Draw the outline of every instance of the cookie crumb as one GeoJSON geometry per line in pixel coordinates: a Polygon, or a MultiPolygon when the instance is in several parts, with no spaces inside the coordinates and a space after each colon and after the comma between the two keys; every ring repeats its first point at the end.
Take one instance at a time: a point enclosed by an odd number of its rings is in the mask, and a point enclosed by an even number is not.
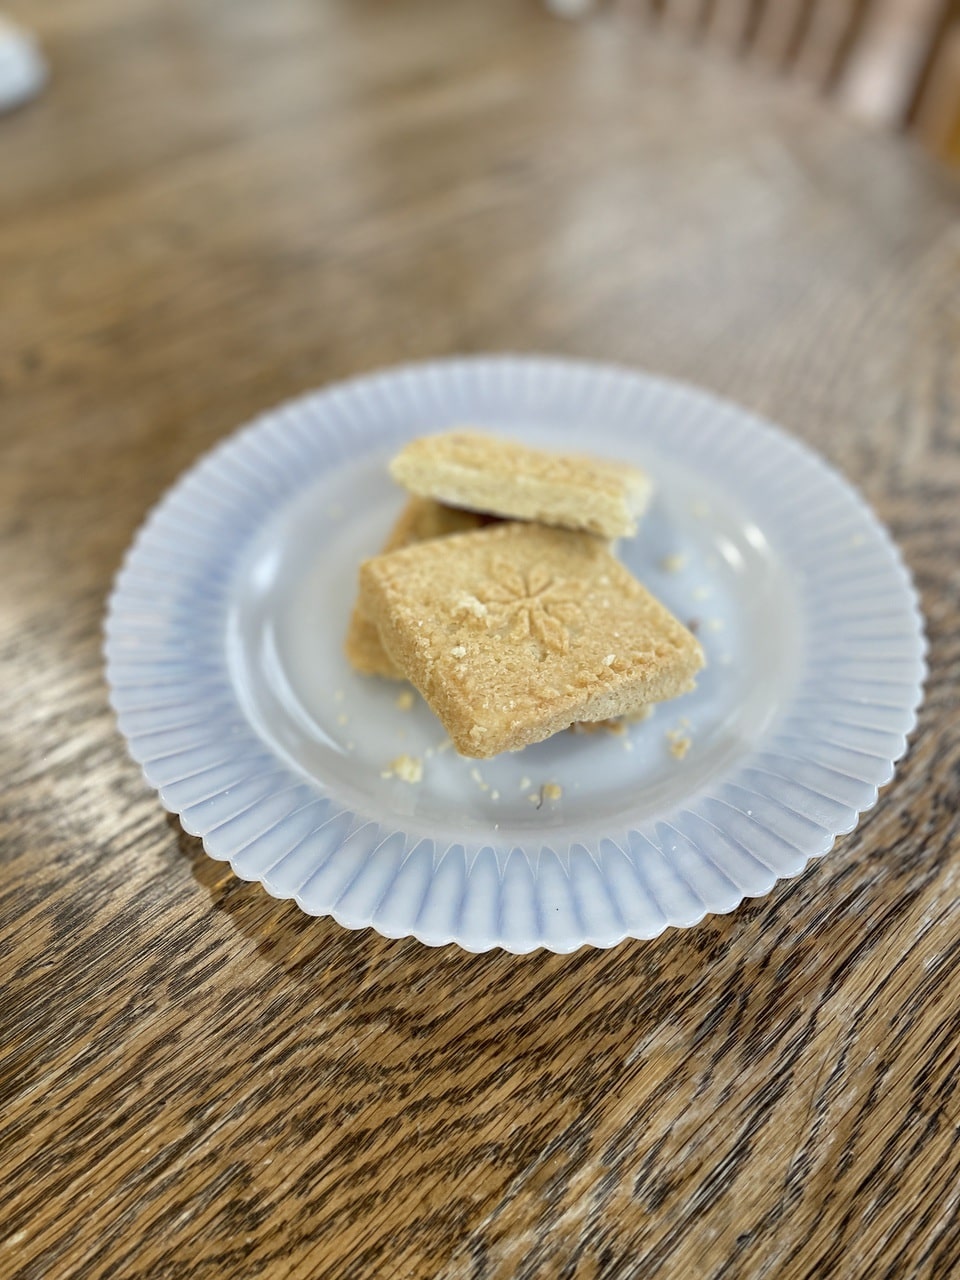
{"type": "Polygon", "coordinates": [[[436,746],[435,750],[437,754],[441,754],[449,750],[452,746],[450,739],[444,739],[436,746]]]}
{"type": "Polygon", "coordinates": [[[489,791],[489,784],[487,784],[484,780],[478,768],[474,767],[470,769],[469,775],[471,778],[482,791],[489,791]]]}
{"type": "Polygon", "coordinates": [[[681,553],[672,553],[664,558],[661,563],[661,569],[666,572],[671,573],[681,572],[685,567],[687,562],[686,554],[681,553]]]}
{"type": "Polygon", "coordinates": [[[576,722],[570,726],[570,731],[576,734],[585,734],[590,735],[605,732],[615,736],[622,736],[626,731],[626,721],[635,719],[634,714],[629,717],[610,718],[598,721],[586,722],[576,722]]]}
{"type": "Polygon", "coordinates": [[[490,799],[495,802],[500,800],[500,794],[498,790],[494,789],[490,791],[490,799]]]}
{"type": "Polygon", "coordinates": [[[346,750],[351,753],[355,748],[355,743],[351,741],[346,744],[346,750]]]}
{"type": "Polygon", "coordinates": [[[333,693],[334,701],[339,703],[344,701],[345,695],[344,690],[338,689],[333,693]]]}
{"type": "Polygon", "coordinates": [[[705,501],[698,501],[693,504],[691,509],[694,516],[698,518],[704,518],[710,515],[710,507],[705,501]]]}
{"type": "Polygon", "coordinates": [[[487,605],[471,594],[464,594],[454,607],[453,614],[468,614],[478,618],[483,618],[487,616],[488,612],[487,605]]]}
{"type": "Polygon", "coordinates": [[[527,800],[532,804],[539,808],[542,803],[542,798],[540,793],[532,792],[527,795],[527,800]]]}
{"type": "Polygon", "coordinates": [[[693,599],[699,601],[705,600],[711,596],[712,592],[709,588],[701,586],[695,589],[692,594],[693,599]]]}
{"type": "Polygon", "coordinates": [[[348,725],[349,721],[349,717],[344,713],[342,713],[337,716],[337,723],[342,726],[348,725]]]}
{"type": "Polygon", "coordinates": [[[705,625],[707,630],[714,632],[718,632],[724,629],[724,624],[722,620],[716,618],[712,618],[707,620],[705,625]]]}
{"type": "Polygon", "coordinates": [[[402,711],[407,711],[412,708],[414,701],[412,690],[405,690],[399,694],[395,702],[396,708],[402,711]]]}
{"type": "Polygon", "coordinates": [[[394,777],[408,783],[415,784],[421,781],[423,773],[422,761],[418,758],[403,754],[391,760],[387,770],[381,772],[381,777],[386,778],[394,777]]]}
{"type": "Polygon", "coordinates": [[[681,723],[681,727],[667,731],[668,748],[671,754],[678,760],[682,760],[686,755],[692,745],[692,739],[683,730],[690,722],[684,719],[681,723]]]}
{"type": "Polygon", "coordinates": [[[532,780],[528,777],[523,777],[520,782],[519,786],[521,791],[527,791],[532,785],[532,780]]]}
{"type": "Polygon", "coordinates": [[[542,793],[545,799],[555,801],[560,799],[563,794],[563,790],[561,786],[555,783],[547,783],[542,788],[542,793]]]}
{"type": "Polygon", "coordinates": [[[648,703],[629,715],[623,717],[623,722],[632,723],[640,723],[649,719],[654,713],[655,708],[653,703],[648,703]]]}

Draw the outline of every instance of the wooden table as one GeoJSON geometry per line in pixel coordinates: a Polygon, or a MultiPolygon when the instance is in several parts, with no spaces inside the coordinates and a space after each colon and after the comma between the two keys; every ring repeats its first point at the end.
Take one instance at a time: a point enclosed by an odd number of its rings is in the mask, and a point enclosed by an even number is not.
{"type": "Polygon", "coordinates": [[[1,1275],[19,1280],[59,1277],[946,1277],[960,1265],[960,935],[958,833],[960,622],[960,244],[957,188],[903,141],[866,134],[820,107],[650,37],[618,11],[569,27],[522,0],[324,4],[293,0],[15,0],[45,41],[54,76],[44,98],[0,123],[0,486],[3,694],[0,1071],[1,1275]],[[931,676],[919,731],[895,782],[855,832],[795,882],[700,927],[602,953],[474,956],[345,931],[236,880],[168,819],[126,755],[107,708],[99,650],[104,597],[125,547],[149,506],[196,456],[261,408],[331,379],[414,357],[494,348],[598,356],[690,378],[775,417],[842,467],[895,531],[922,589],[931,645],[931,676]]]}

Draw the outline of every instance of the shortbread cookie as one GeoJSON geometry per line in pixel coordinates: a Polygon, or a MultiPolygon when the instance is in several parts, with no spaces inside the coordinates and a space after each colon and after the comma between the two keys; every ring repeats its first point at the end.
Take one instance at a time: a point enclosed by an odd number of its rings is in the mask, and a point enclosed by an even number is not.
{"type": "MultiPolygon", "coordinates": [[[[474,512],[456,510],[428,499],[413,496],[407,503],[391,531],[384,547],[384,553],[424,540],[460,532],[475,528],[486,522],[485,518],[474,512]]],[[[352,667],[360,673],[396,679],[403,679],[381,645],[377,628],[355,607],[352,613],[345,642],[345,653],[352,667]]]]}
{"type": "Polygon", "coordinates": [[[525,524],[507,523],[413,546],[366,561],[360,570],[360,606],[378,629],[383,646],[399,670],[414,684],[440,719],[460,754],[486,758],[540,741],[578,721],[597,721],[638,712],[646,704],[671,698],[691,689],[704,660],[699,643],[610,553],[604,542],[590,535],[525,524]]]}
{"type": "Polygon", "coordinates": [[[355,605],[351,616],[344,646],[345,653],[351,666],[360,674],[380,676],[388,679],[403,680],[404,678],[387,655],[382,646],[376,626],[363,617],[355,605]]]}
{"type": "Polygon", "coordinates": [[[571,529],[583,530],[609,538],[635,534],[638,518],[648,503],[651,487],[648,477],[636,467],[574,455],[556,454],[469,429],[459,429],[442,434],[416,439],[404,447],[389,466],[394,478],[412,492],[460,507],[571,529]]]}

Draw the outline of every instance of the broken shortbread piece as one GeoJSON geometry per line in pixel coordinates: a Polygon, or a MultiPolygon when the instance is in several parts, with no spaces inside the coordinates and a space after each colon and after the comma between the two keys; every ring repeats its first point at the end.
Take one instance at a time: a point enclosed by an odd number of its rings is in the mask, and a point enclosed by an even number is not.
{"type": "MultiPolygon", "coordinates": [[[[425,540],[480,527],[486,521],[477,512],[454,510],[428,499],[413,496],[407,503],[390,533],[383,549],[385,553],[425,540]]],[[[345,643],[345,653],[352,667],[362,674],[398,679],[403,678],[383,650],[376,627],[355,607],[351,616],[345,643]]]]}
{"type": "Polygon", "coordinates": [[[392,476],[412,492],[460,507],[572,529],[583,530],[609,538],[635,534],[638,518],[647,505],[651,489],[649,478],[640,470],[628,465],[573,455],[556,454],[469,429],[459,429],[438,435],[416,439],[404,447],[389,466],[392,476]]]}
{"type": "Polygon", "coordinates": [[[378,628],[385,650],[437,714],[461,755],[483,758],[540,741],[578,721],[597,721],[638,712],[646,703],[668,699],[691,689],[704,660],[699,643],[611,554],[603,542],[589,535],[512,522],[421,544],[368,560],[360,569],[360,607],[378,628]]]}

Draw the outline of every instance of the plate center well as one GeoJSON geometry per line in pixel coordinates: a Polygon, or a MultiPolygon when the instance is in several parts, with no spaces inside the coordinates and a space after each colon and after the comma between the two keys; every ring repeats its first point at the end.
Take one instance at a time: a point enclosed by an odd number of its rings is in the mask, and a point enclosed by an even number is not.
{"type": "MultiPolygon", "coordinates": [[[[761,531],[692,468],[638,448],[635,460],[650,470],[657,492],[636,539],[622,540],[617,553],[635,575],[685,623],[695,625],[708,660],[695,692],[662,706],[622,735],[562,733],[547,742],[487,761],[466,761],[444,746],[446,733],[418,695],[409,710],[397,704],[404,684],[354,674],[342,652],[360,560],[379,551],[405,499],[385,471],[392,449],[379,449],[327,472],[276,515],[252,546],[236,576],[228,632],[231,675],[246,714],[271,746],[322,789],[374,820],[401,821],[409,832],[503,844],[588,838],[663,815],[728,772],[748,751],[794,687],[797,676],[797,602],[790,580],[761,531]],[[422,761],[423,777],[417,785],[382,775],[400,754],[422,761]],[[671,735],[691,741],[682,760],[671,751],[671,735]],[[560,799],[542,799],[541,788],[550,782],[562,789],[560,799]]],[[[557,430],[518,424],[510,434],[558,448],[583,448],[582,440],[558,438],[557,430]]],[[[623,438],[604,444],[591,434],[590,451],[624,457],[623,438]]]]}

